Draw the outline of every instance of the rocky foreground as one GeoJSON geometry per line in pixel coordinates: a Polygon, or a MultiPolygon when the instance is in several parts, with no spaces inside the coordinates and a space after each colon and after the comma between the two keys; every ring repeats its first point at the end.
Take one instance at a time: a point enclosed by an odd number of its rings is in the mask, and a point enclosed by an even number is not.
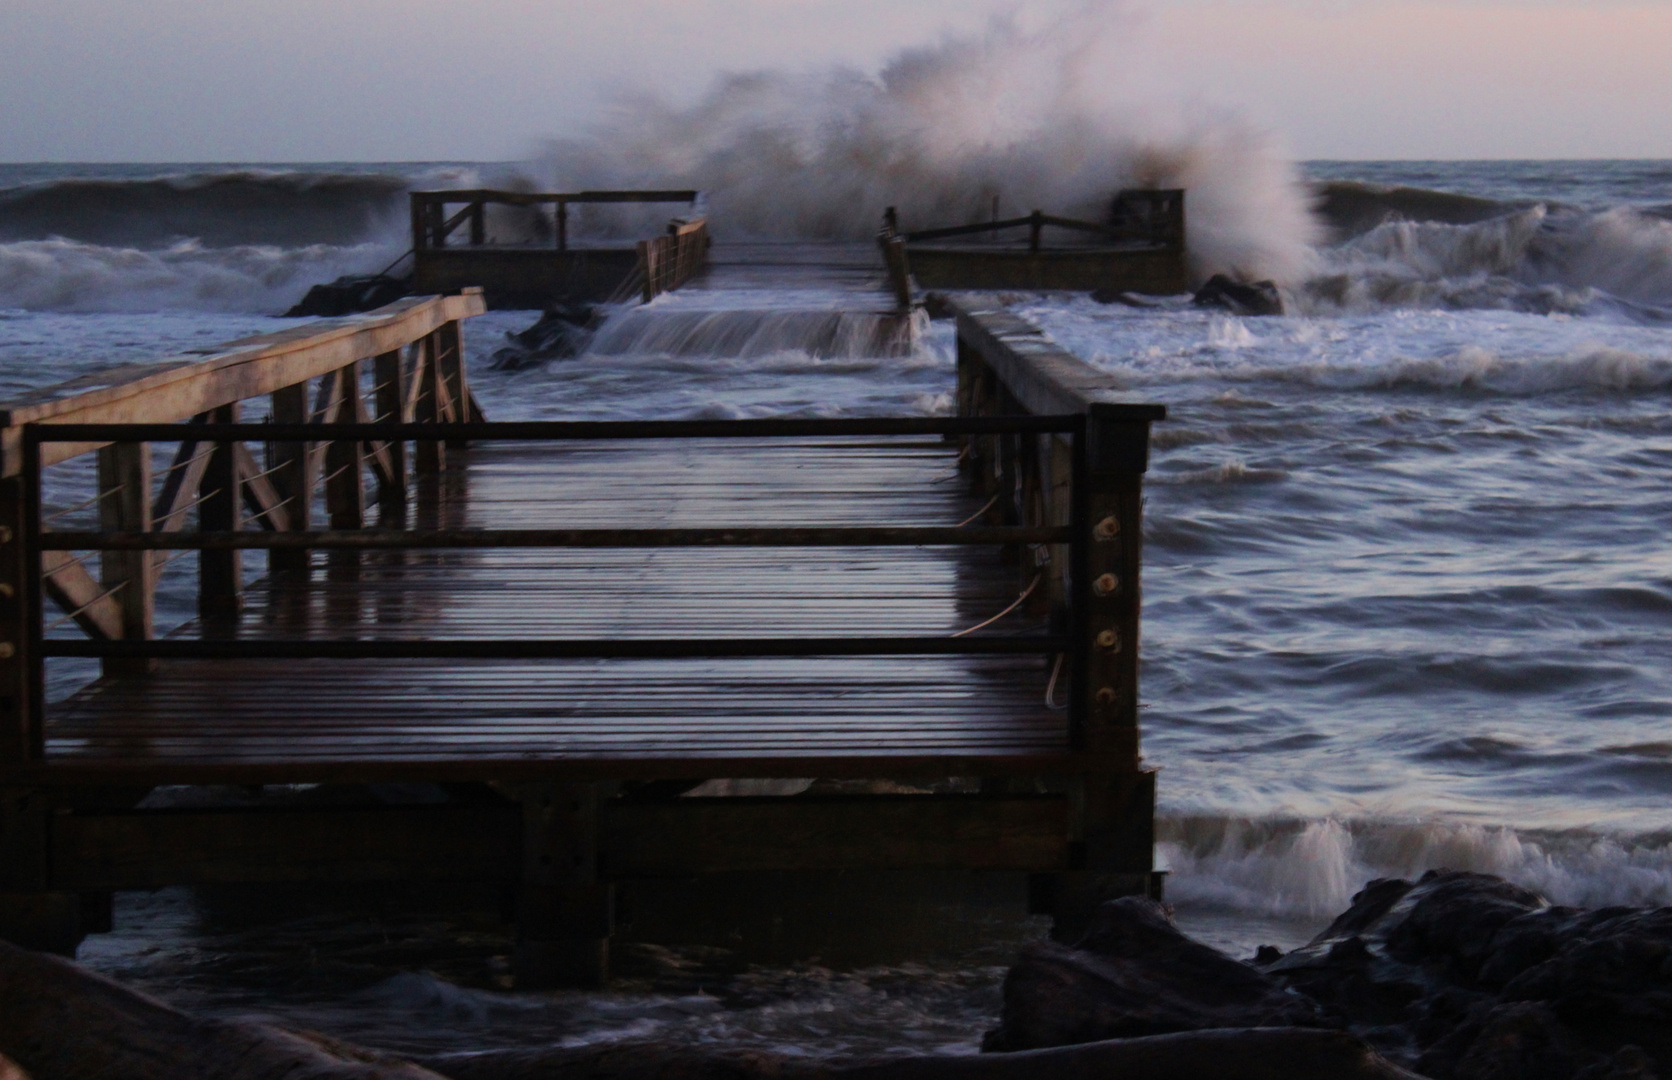
{"type": "Polygon", "coordinates": [[[1003,1018],[978,1056],[933,1056],[836,1064],[783,1055],[640,1043],[568,1050],[487,1052],[407,1062],[316,1035],[190,1016],[62,960],[0,944],[0,1080],[210,1080],[766,1080],[1005,1080],[1028,1077],[1142,1080],[1393,1080],[1422,1076],[1443,1080],[1672,1080],[1672,908],[1584,910],[1551,906],[1535,894],[1485,874],[1434,872],[1418,881],[1376,880],[1316,940],[1286,956],[1271,948],[1245,963],[1183,936],[1161,905],[1134,897],[1106,904],[1086,937],[1072,947],[1043,942],[1028,948],[1005,980],[1003,1018]]]}

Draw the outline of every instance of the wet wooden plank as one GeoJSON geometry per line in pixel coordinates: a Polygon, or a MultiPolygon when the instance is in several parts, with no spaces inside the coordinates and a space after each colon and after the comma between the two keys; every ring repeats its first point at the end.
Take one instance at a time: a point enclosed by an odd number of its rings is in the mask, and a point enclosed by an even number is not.
{"type": "MultiPolygon", "coordinates": [[[[1050,658],[1027,655],[592,661],[169,661],[147,680],[104,679],[49,708],[48,762],[80,776],[140,772],[159,777],[489,775],[536,767],[588,775],[681,775],[677,763],[697,761],[716,775],[812,774],[1035,770],[1068,760],[1066,717],[1043,700],[1050,658]]],[[[242,640],[951,635],[989,618],[1013,601],[1025,575],[991,548],[779,549],[521,550],[368,553],[353,573],[291,575],[252,586],[235,631],[242,640]]],[[[951,444],[918,438],[531,444],[472,447],[462,469],[414,486],[413,507],[422,525],[442,522],[421,488],[444,492],[444,525],[456,528],[599,524],[666,527],[825,523],[957,525],[982,508],[958,473],[951,444]]],[[[1039,633],[1044,620],[1020,612],[985,633],[1039,633]]]]}

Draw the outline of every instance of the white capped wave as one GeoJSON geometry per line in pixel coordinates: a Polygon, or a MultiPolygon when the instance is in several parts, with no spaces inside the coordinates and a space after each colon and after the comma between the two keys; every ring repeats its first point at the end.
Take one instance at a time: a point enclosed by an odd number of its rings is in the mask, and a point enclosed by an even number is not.
{"type": "Polygon", "coordinates": [[[1320,254],[1319,270],[1294,292],[1295,306],[1303,313],[1379,310],[1392,307],[1513,310],[1543,314],[1620,315],[1639,321],[1660,322],[1670,317],[1657,307],[1672,304],[1672,222],[1625,207],[1594,214],[1568,210],[1554,212],[1541,204],[1471,225],[1391,220],[1320,254]]]}
{"type": "Polygon", "coordinates": [[[281,312],[299,300],[311,285],[349,273],[378,270],[400,250],[386,243],[365,243],[352,246],[314,245],[294,248],[260,245],[207,248],[195,241],[182,241],[158,250],[105,246],[56,238],[0,244],[0,308],[77,313],[176,310],[211,312],[281,312]]]}
{"type": "Polygon", "coordinates": [[[1396,822],[1336,819],[1290,820],[1223,817],[1179,817],[1158,820],[1158,857],[1170,871],[1168,897],[1181,902],[1265,916],[1326,918],[1346,909],[1353,895],[1374,877],[1417,877],[1429,869],[1442,868],[1495,874],[1537,891],[1555,903],[1585,906],[1672,904],[1672,838],[1662,835],[1634,838],[1588,833],[1526,834],[1509,828],[1440,821],[1396,822]]]}
{"type": "Polygon", "coordinates": [[[1294,168],[1264,136],[1238,120],[1165,101],[1130,76],[1143,43],[1119,7],[1103,3],[1035,33],[1001,20],[982,33],[900,51],[874,77],[847,69],[805,74],[772,71],[725,76],[696,104],[681,107],[644,97],[621,102],[590,137],[551,145],[549,168],[566,187],[685,186],[705,189],[718,235],[866,238],[875,233],[885,206],[896,205],[907,228],[989,220],[996,199],[1004,217],[1037,209],[1096,220],[1105,218],[1112,195],[1122,187],[1185,187],[1191,254],[1196,274],[1228,273],[1296,280],[1310,263],[1310,245],[1320,233],[1294,168]]]}

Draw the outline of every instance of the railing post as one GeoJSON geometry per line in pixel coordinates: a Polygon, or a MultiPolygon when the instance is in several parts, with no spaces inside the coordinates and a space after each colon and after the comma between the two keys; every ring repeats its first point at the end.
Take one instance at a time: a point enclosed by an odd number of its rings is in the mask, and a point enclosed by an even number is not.
{"type": "Polygon", "coordinates": [[[429,202],[427,207],[429,223],[429,246],[436,249],[445,248],[447,239],[445,229],[446,221],[445,204],[438,199],[429,202]]]}
{"type": "MultiPolygon", "coordinates": [[[[438,335],[432,333],[422,338],[418,343],[414,373],[416,394],[413,420],[418,423],[437,423],[443,419],[442,398],[446,391],[445,382],[439,375],[438,352],[438,335]]],[[[446,449],[441,442],[431,439],[415,440],[414,455],[415,471],[421,475],[438,473],[445,467],[446,449]]]]}
{"type": "MultiPolygon", "coordinates": [[[[275,468],[271,480],[281,499],[286,500],[287,519],[292,529],[303,532],[310,528],[315,476],[315,461],[310,444],[305,442],[269,443],[270,467],[275,468]]],[[[301,424],[309,421],[308,382],[302,382],[275,391],[272,395],[273,422],[281,424],[301,424]]],[[[268,553],[271,572],[307,572],[311,565],[311,553],[304,549],[275,549],[268,553]]]]}
{"type": "Polygon", "coordinates": [[[1029,249],[1030,253],[1038,253],[1041,249],[1041,245],[1043,221],[1043,212],[1036,209],[1030,214],[1029,223],[1030,232],[1029,249]]]}
{"type": "MultiPolygon", "coordinates": [[[[232,442],[217,442],[210,453],[199,486],[199,528],[205,531],[237,531],[240,527],[242,511],[239,470],[232,442]]],[[[236,620],[242,605],[242,580],[240,552],[236,550],[206,550],[199,553],[199,617],[206,623],[225,623],[236,620]]],[[[210,410],[206,417],[208,423],[238,423],[239,405],[234,403],[210,410]]]]}
{"type": "Polygon", "coordinates": [[[414,192],[410,194],[409,211],[412,239],[412,246],[415,252],[426,250],[428,246],[427,205],[426,197],[422,193],[414,192]]]}
{"type": "Polygon", "coordinates": [[[1083,749],[1102,755],[1118,755],[1137,768],[1137,698],[1142,477],[1147,468],[1149,421],[1120,418],[1111,407],[1092,404],[1086,413],[1085,434],[1076,447],[1074,505],[1075,539],[1071,556],[1075,645],[1080,657],[1073,673],[1073,715],[1083,749]]]}
{"type": "Polygon", "coordinates": [[[612,889],[599,876],[598,825],[601,792],[599,784],[527,784],[518,793],[524,809],[524,866],[517,906],[517,937],[514,956],[514,975],[520,990],[562,986],[600,987],[608,977],[609,939],[612,931],[612,889]]]}
{"type": "Polygon", "coordinates": [[[1137,698],[1142,476],[1147,467],[1149,421],[1121,415],[1120,407],[1093,403],[1086,410],[1084,431],[1074,442],[1071,491],[1073,540],[1070,546],[1070,737],[1073,748],[1087,755],[1089,769],[1071,785],[1075,806],[1072,869],[1057,880],[1053,933],[1060,941],[1077,938],[1102,900],[1152,889],[1154,773],[1139,771],[1137,698]]]}
{"type": "Polygon", "coordinates": [[[641,240],[636,244],[638,263],[643,275],[642,302],[649,303],[656,294],[654,279],[653,248],[650,242],[641,240]]]}
{"type": "MultiPolygon", "coordinates": [[[[98,450],[98,479],[100,528],[113,532],[149,532],[152,528],[150,444],[144,443],[113,443],[98,450]]],[[[101,586],[106,590],[117,589],[112,595],[120,616],[121,637],[125,640],[150,640],[154,633],[154,599],[158,560],[152,552],[137,551],[108,551],[101,553],[101,586]]],[[[151,672],[154,662],[145,658],[105,658],[101,663],[105,675],[136,675],[151,672]]]]}
{"type": "Polygon", "coordinates": [[[485,204],[482,200],[471,203],[470,226],[470,245],[475,246],[482,246],[485,242],[485,204]]]}
{"type": "MultiPolygon", "coordinates": [[[[374,359],[374,405],[377,422],[397,424],[403,422],[406,397],[405,369],[399,350],[380,354],[374,359]]],[[[382,478],[379,487],[379,522],[386,526],[404,527],[407,495],[407,466],[406,443],[402,440],[386,440],[382,445],[387,455],[388,475],[382,478]]]]}
{"type": "Polygon", "coordinates": [[[561,252],[568,250],[568,216],[567,201],[560,199],[556,203],[555,219],[556,227],[556,237],[557,249],[561,252]]]}
{"type": "MultiPolygon", "coordinates": [[[[364,524],[364,496],[362,482],[364,462],[361,439],[337,439],[327,443],[325,460],[326,484],[326,506],[330,527],[335,530],[360,529],[364,524]]],[[[359,361],[339,369],[326,378],[335,380],[325,418],[325,423],[353,423],[362,418],[358,409],[360,390],[359,361]]]]}
{"type": "MultiPolygon", "coordinates": [[[[469,418],[469,392],[464,364],[463,347],[460,324],[455,320],[443,324],[436,333],[437,351],[437,379],[445,388],[441,418],[453,422],[467,422],[469,418]]],[[[465,440],[447,440],[447,449],[462,450],[466,445],[465,440]]]]}
{"type": "Polygon", "coordinates": [[[29,539],[39,524],[28,511],[29,491],[35,481],[30,470],[38,472],[38,455],[25,445],[22,474],[0,479],[0,770],[16,768],[36,759],[40,751],[38,715],[40,669],[33,645],[40,622],[40,560],[29,539]]]}

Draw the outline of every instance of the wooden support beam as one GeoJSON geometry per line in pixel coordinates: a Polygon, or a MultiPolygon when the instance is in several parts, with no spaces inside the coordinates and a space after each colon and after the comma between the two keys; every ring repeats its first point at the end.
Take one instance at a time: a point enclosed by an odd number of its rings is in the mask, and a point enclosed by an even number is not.
{"type": "Polygon", "coordinates": [[[71,891],[151,889],[173,884],[459,880],[514,882],[519,877],[523,860],[520,808],[508,802],[501,804],[377,807],[123,811],[55,815],[52,821],[50,879],[53,887],[71,891]]]}
{"type": "MultiPolygon", "coordinates": [[[[212,448],[201,444],[194,440],[186,440],[181,442],[154,503],[152,515],[155,530],[161,532],[175,532],[184,528],[197,497],[212,448]]],[[[192,418],[198,422],[206,420],[208,413],[192,418]]]]}
{"type": "MultiPolygon", "coordinates": [[[[117,532],[150,532],[152,524],[150,445],[145,443],[116,443],[102,448],[98,453],[97,483],[102,496],[99,502],[101,530],[117,532]]],[[[117,610],[121,629],[116,636],[126,640],[148,640],[153,636],[155,588],[159,562],[152,554],[138,552],[102,552],[101,557],[101,586],[117,610]]],[[[150,673],[155,663],[141,658],[106,658],[100,662],[105,675],[136,675],[150,673]]]]}
{"type": "Polygon", "coordinates": [[[290,531],[289,501],[281,495],[271,479],[277,472],[267,472],[259,467],[254,457],[243,443],[234,444],[234,452],[246,508],[252,521],[258,522],[262,528],[272,531],[290,531]]]}
{"type": "MultiPolygon", "coordinates": [[[[396,440],[368,444],[380,453],[378,473],[379,522],[386,527],[404,527],[407,495],[407,454],[405,441],[396,440]]],[[[407,381],[405,365],[399,350],[378,354],[374,361],[374,397],[375,421],[399,423],[406,421],[407,381]]]]}
{"type": "MultiPolygon", "coordinates": [[[[462,338],[460,324],[456,321],[442,325],[435,335],[438,345],[438,384],[443,393],[445,420],[453,422],[465,422],[468,418],[470,396],[465,368],[462,338]]],[[[467,445],[464,440],[449,440],[446,447],[450,450],[463,450],[467,445]]]]}
{"type": "Polygon", "coordinates": [[[41,556],[44,593],[90,637],[103,640],[119,640],[123,635],[123,613],[114,595],[69,552],[43,552],[41,556]]]}
{"type": "MultiPolygon", "coordinates": [[[[360,440],[335,440],[326,444],[325,453],[326,507],[331,529],[358,529],[364,526],[363,453],[360,440]]],[[[328,423],[360,423],[367,419],[359,385],[359,365],[354,363],[328,377],[333,383],[324,421],[328,423]]]]}
{"type": "Polygon", "coordinates": [[[33,524],[27,509],[28,495],[21,477],[0,477],[0,772],[22,767],[35,760],[40,750],[39,711],[42,699],[39,658],[34,655],[34,644],[39,634],[42,567],[38,558],[33,558],[24,540],[33,524]]]}
{"type": "MultiPolygon", "coordinates": [[[[268,443],[268,458],[274,469],[270,477],[275,492],[284,502],[288,529],[306,531],[310,526],[316,471],[311,447],[305,442],[268,443]]],[[[309,420],[308,382],[304,381],[274,391],[272,395],[272,414],[275,423],[294,424],[309,420]]],[[[311,563],[311,553],[304,549],[270,552],[269,567],[273,573],[306,573],[311,563]]]]}
{"type": "Polygon", "coordinates": [[[608,979],[609,941],[613,927],[613,888],[600,877],[598,840],[601,790],[598,784],[531,783],[516,790],[523,809],[523,871],[517,906],[517,935],[513,963],[519,989],[562,986],[595,988],[608,979]]]}
{"type": "MultiPolygon", "coordinates": [[[[214,444],[202,476],[198,498],[199,528],[205,531],[238,531],[242,518],[241,486],[234,443],[214,444]]],[[[224,625],[236,619],[241,609],[243,588],[241,553],[235,550],[200,552],[198,606],[200,619],[209,624],[224,625]]],[[[238,423],[239,406],[235,403],[210,410],[207,418],[210,423],[238,423]]]]}
{"type": "MultiPolygon", "coordinates": [[[[440,376],[438,334],[429,334],[418,343],[417,360],[413,377],[415,397],[413,405],[413,421],[420,423],[438,423],[451,411],[446,400],[446,380],[440,376]]],[[[414,464],[416,472],[422,475],[439,473],[446,466],[447,446],[433,440],[421,440],[414,443],[414,464]]]]}
{"type": "Polygon", "coordinates": [[[1061,797],[898,796],[829,798],[691,798],[649,803],[613,802],[607,805],[601,842],[611,878],[690,876],[741,871],[952,869],[1041,872],[1066,869],[1069,807],[1061,797]]]}

